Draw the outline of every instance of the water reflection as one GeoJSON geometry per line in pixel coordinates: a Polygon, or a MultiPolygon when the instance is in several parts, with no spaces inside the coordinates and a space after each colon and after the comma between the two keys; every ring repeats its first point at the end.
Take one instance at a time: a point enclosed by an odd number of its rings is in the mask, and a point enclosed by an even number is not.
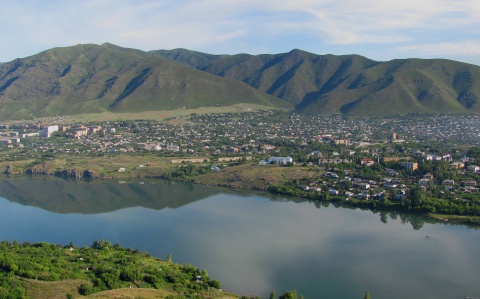
{"type": "Polygon", "coordinates": [[[9,228],[0,232],[0,239],[36,242],[41,240],[65,245],[71,241],[80,246],[92,244],[92,240],[105,239],[123,246],[150,252],[153,256],[164,257],[171,253],[175,262],[189,263],[208,270],[211,276],[221,281],[228,290],[267,298],[270,290],[276,290],[278,294],[289,289],[296,289],[307,298],[361,298],[368,288],[373,298],[460,298],[480,294],[480,250],[480,234],[464,226],[438,225],[422,217],[390,211],[372,211],[320,202],[308,202],[293,198],[256,196],[248,192],[239,194],[207,186],[139,183],[74,183],[57,180],[9,180],[0,182],[0,194],[10,200],[0,199],[0,226],[9,228]]]}
{"type": "Polygon", "coordinates": [[[69,181],[57,178],[43,177],[33,179],[24,177],[15,179],[0,179],[0,196],[23,205],[33,206],[57,213],[73,213],[92,214],[109,212],[130,207],[144,207],[157,210],[167,208],[177,208],[216,194],[218,190],[200,185],[182,184],[160,181],[143,182],[138,181],[130,182],[117,182],[105,181],[101,182],[69,181]]]}
{"type": "MultiPolygon", "coordinates": [[[[91,214],[104,213],[131,207],[143,207],[158,210],[166,208],[178,208],[220,193],[233,193],[240,196],[249,196],[256,195],[267,196],[272,202],[293,202],[299,204],[307,202],[318,209],[331,207],[354,210],[358,209],[370,212],[374,214],[379,214],[381,223],[387,224],[389,219],[394,220],[400,219],[402,224],[410,224],[414,230],[419,230],[427,223],[447,223],[413,214],[398,213],[394,211],[371,210],[360,207],[345,206],[337,203],[314,201],[307,201],[303,199],[242,190],[234,192],[226,189],[192,184],[193,183],[180,183],[160,180],[140,181],[71,181],[53,177],[20,177],[15,179],[5,178],[0,178],[0,196],[23,205],[39,207],[45,210],[57,213],[72,213],[91,214]]],[[[479,229],[479,226],[468,226],[474,229],[479,229]]]]}

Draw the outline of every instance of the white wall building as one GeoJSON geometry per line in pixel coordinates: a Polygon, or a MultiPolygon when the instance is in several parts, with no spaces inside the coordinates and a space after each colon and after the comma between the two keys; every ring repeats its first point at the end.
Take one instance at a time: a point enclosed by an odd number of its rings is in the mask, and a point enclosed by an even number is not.
{"type": "Polygon", "coordinates": [[[278,164],[285,165],[289,163],[293,163],[293,159],[290,157],[275,157],[271,156],[268,160],[263,160],[258,164],[278,164]]]}
{"type": "Polygon", "coordinates": [[[52,125],[54,126],[50,126],[44,127],[42,131],[40,131],[40,136],[45,137],[51,137],[51,134],[59,130],[59,126],[57,125],[52,125]]]}

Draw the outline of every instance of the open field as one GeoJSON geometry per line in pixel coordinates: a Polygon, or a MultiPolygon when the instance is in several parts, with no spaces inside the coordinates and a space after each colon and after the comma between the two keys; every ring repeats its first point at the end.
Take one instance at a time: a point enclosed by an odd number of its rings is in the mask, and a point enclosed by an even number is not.
{"type": "Polygon", "coordinates": [[[442,221],[453,224],[460,223],[480,224],[480,216],[470,216],[452,215],[432,214],[430,214],[426,215],[430,218],[442,221]]]}
{"type": "MultiPolygon", "coordinates": [[[[78,173],[89,171],[99,178],[113,178],[117,179],[141,177],[161,177],[187,164],[182,163],[178,164],[171,161],[182,160],[165,157],[158,157],[153,154],[137,155],[120,154],[114,156],[92,157],[78,157],[72,158],[67,155],[59,156],[52,160],[40,161],[8,161],[0,162],[0,171],[5,171],[9,166],[12,173],[26,173],[52,175],[59,171],[72,170],[78,173]]],[[[246,189],[265,190],[272,184],[277,184],[304,178],[319,180],[323,173],[317,168],[294,166],[296,167],[286,167],[275,165],[259,165],[247,164],[223,168],[220,163],[221,171],[199,175],[192,178],[195,183],[228,187],[236,189],[246,189]]],[[[200,166],[196,163],[192,165],[200,166]]]]}
{"type": "Polygon", "coordinates": [[[285,183],[293,180],[307,178],[315,180],[319,180],[323,174],[323,171],[309,167],[287,167],[275,165],[268,165],[246,164],[222,169],[221,171],[205,174],[195,177],[194,182],[207,185],[214,185],[228,187],[236,189],[244,189],[265,190],[271,185],[285,183]]]}
{"type": "MultiPolygon", "coordinates": [[[[118,289],[101,292],[90,295],[84,298],[95,299],[105,298],[126,299],[132,299],[141,298],[145,299],[164,298],[169,298],[174,299],[179,298],[185,298],[181,296],[183,295],[178,295],[174,292],[169,291],[165,290],[149,289],[139,288],[132,288],[128,289],[118,289]]],[[[200,298],[223,299],[234,299],[239,297],[227,293],[223,293],[220,291],[207,291],[199,293],[200,298]]]]}
{"type": "Polygon", "coordinates": [[[149,111],[130,113],[116,113],[108,111],[102,112],[100,113],[75,115],[71,116],[74,120],[87,122],[90,121],[104,121],[127,120],[147,120],[166,121],[172,123],[181,123],[185,120],[181,119],[193,113],[199,114],[218,113],[238,113],[273,109],[271,107],[253,104],[234,104],[234,105],[218,107],[201,107],[193,109],[181,109],[157,111],[149,111]]]}
{"type": "Polygon", "coordinates": [[[79,173],[89,170],[98,178],[118,178],[141,177],[157,177],[163,175],[174,167],[170,158],[158,157],[154,155],[143,155],[139,156],[123,155],[96,157],[78,157],[72,158],[67,155],[60,155],[54,159],[42,161],[31,160],[25,161],[6,161],[0,162],[0,171],[4,172],[9,166],[12,173],[22,174],[30,171],[33,174],[38,174],[53,175],[58,171],[71,170],[79,173]],[[126,169],[123,171],[118,171],[122,168],[126,169]]]}
{"type": "Polygon", "coordinates": [[[66,280],[49,282],[40,280],[28,279],[22,278],[21,281],[27,290],[26,294],[29,298],[44,299],[65,299],[67,294],[78,294],[78,289],[81,284],[86,283],[86,280],[77,279],[75,280],[66,280]]]}

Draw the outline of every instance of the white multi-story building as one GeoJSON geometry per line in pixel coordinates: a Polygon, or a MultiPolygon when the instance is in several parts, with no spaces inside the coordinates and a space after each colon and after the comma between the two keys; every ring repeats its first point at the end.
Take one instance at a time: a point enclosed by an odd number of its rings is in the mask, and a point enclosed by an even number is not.
{"type": "Polygon", "coordinates": [[[44,127],[42,131],[40,131],[40,136],[45,137],[51,137],[51,134],[59,130],[59,126],[57,125],[52,125],[54,126],[50,126],[44,127]]]}

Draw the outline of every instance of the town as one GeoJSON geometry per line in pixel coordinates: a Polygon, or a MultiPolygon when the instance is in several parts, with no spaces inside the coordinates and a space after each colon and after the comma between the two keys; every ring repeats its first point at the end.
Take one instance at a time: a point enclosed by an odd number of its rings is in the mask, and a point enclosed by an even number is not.
{"type": "MultiPolygon", "coordinates": [[[[271,167],[274,163],[287,167],[300,167],[318,172],[319,176],[293,180],[282,185],[272,184],[267,189],[272,192],[316,199],[335,198],[342,201],[370,201],[384,204],[388,201],[415,208],[428,198],[444,199],[455,204],[441,211],[456,214],[480,215],[478,180],[480,173],[480,117],[476,115],[414,115],[379,117],[351,117],[339,115],[307,115],[278,111],[261,111],[256,112],[213,114],[192,114],[186,117],[175,117],[163,122],[148,120],[81,123],[70,117],[45,118],[33,121],[19,121],[1,125],[1,160],[8,161],[55,159],[59,154],[71,157],[96,157],[122,155],[142,155],[147,153],[170,159],[171,163],[183,167],[187,164],[197,167],[207,167],[214,173],[247,161],[256,167],[271,167]]],[[[422,209],[426,212],[437,213],[439,208],[431,205],[422,209]]],[[[117,171],[125,171],[127,167],[119,167],[117,171]]]]}

